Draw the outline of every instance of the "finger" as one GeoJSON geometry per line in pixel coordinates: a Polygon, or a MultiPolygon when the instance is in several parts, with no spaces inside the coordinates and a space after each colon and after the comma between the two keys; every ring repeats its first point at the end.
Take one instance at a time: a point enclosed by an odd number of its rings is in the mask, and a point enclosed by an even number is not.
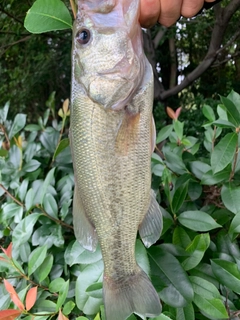
{"type": "Polygon", "coordinates": [[[139,21],[142,27],[148,28],[156,24],[158,17],[160,13],[160,0],[140,0],[140,14],[139,21]]]}
{"type": "Polygon", "coordinates": [[[158,21],[163,25],[168,27],[175,23],[178,19],[180,17],[181,13],[182,0],[169,0],[167,1],[161,1],[160,15],[158,21]]]}
{"type": "Polygon", "coordinates": [[[181,11],[181,15],[187,18],[189,18],[195,16],[202,8],[204,4],[204,0],[183,0],[181,11]]]}

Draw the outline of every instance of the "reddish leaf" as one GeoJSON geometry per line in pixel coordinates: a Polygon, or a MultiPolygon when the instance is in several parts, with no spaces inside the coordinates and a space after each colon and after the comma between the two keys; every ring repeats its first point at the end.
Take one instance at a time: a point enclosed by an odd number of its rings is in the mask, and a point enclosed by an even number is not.
{"type": "Polygon", "coordinates": [[[61,309],[59,311],[58,320],[69,320],[64,314],[63,316],[61,309]]]}
{"type": "Polygon", "coordinates": [[[27,293],[26,298],[26,310],[28,311],[34,306],[37,296],[37,285],[36,287],[32,287],[27,293]]]}
{"type": "Polygon", "coordinates": [[[19,297],[14,288],[5,278],[4,280],[4,284],[7,291],[9,292],[11,299],[14,303],[20,310],[24,310],[24,306],[20,299],[19,298],[19,297]]]}
{"type": "Polygon", "coordinates": [[[177,119],[176,115],[174,111],[174,110],[169,107],[167,107],[166,110],[167,113],[170,118],[174,120],[177,119]]]}
{"type": "Polygon", "coordinates": [[[21,311],[13,309],[7,309],[9,310],[4,310],[0,311],[0,320],[13,320],[17,318],[21,313],[21,311]]]}
{"type": "Polygon", "coordinates": [[[5,258],[0,256],[0,260],[8,262],[9,261],[5,258]]]}
{"type": "Polygon", "coordinates": [[[176,111],[175,113],[176,117],[177,120],[181,112],[182,108],[183,107],[179,107],[176,111]]]}

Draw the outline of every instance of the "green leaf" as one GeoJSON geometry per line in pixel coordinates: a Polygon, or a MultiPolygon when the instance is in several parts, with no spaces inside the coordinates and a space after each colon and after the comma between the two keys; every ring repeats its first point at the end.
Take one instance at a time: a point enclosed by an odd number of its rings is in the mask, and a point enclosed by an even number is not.
{"type": "Polygon", "coordinates": [[[230,90],[232,91],[228,94],[227,98],[233,102],[240,113],[240,95],[236,92],[234,90],[230,90]]]}
{"type": "Polygon", "coordinates": [[[32,244],[36,246],[39,245],[41,246],[46,244],[50,249],[54,244],[57,247],[62,247],[64,243],[64,241],[62,233],[62,227],[58,224],[54,224],[50,223],[52,224],[47,224],[47,227],[45,224],[34,231],[32,238],[32,244]]]}
{"type": "Polygon", "coordinates": [[[28,265],[28,275],[31,275],[43,262],[46,256],[47,252],[47,246],[42,246],[44,247],[39,247],[34,250],[30,255],[28,265]]]}
{"type": "Polygon", "coordinates": [[[228,119],[226,109],[223,104],[218,104],[217,109],[217,113],[220,119],[225,120],[227,121],[228,119]]]}
{"type": "Polygon", "coordinates": [[[72,301],[68,301],[64,306],[63,310],[63,314],[66,315],[70,314],[71,312],[74,308],[75,307],[75,303],[72,301]]]}
{"type": "Polygon", "coordinates": [[[162,164],[158,164],[160,163],[156,164],[152,167],[152,173],[157,176],[161,177],[164,169],[166,167],[162,164]]]}
{"type": "Polygon", "coordinates": [[[181,266],[178,260],[171,254],[159,247],[151,247],[148,251],[151,268],[151,272],[153,283],[157,289],[160,297],[163,301],[171,306],[176,307],[183,307],[187,305],[187,302],[191,302],[193,298],[193,291],[192,286],[189,280],[187,275],[181,266]]]}
{"type": "Polygon", "coordinates": [[[34,191],[31,187],[31,189],[29,189],[26,195],[25,202],[25,206],[27,211],[28,211],[32,208],[34,199],[34,195],[35,195],[34,191]]]}
{"type": "Polygon", "coordinates": [[[57,203],[55,199],[52,195],[53,194],[48,193],[44,195],[43,202],[43,207],[47,214],[56,219],[58,219],[58,207],[57,203]]]}
{"type": "Polygon", "coordinates": [[[224,204],[226,208],[235,214],[237,214],[240,210],[240,187],[236,187],[230,183],[228,185],[224,185],[222,188],[221,193],[221,197],[224,204]]]}
{"type": "MultiPolygon", "coordinates": [[[[167,316],[163,314],[161,314],[161,315],[155,318],[150,318],[153,320],[173,320],[167,316]]],[[[189,320],[191,320],[190,318],[189,320]]]]}
{"type": "Polygon", "coordinates": [[[168,138],[171,133],[173,129],[173,125],[166,125],[168,126],[164,126],[159,132],[156,139],[156,144],[157,144],[161,142],[168,138]]]}
{"type": "Polygon", "coordinates": [[[201,180],[201,184],[204,185],[215,185],[221,182],[226,181],[228,180],[230,175],[231,169],[230,165],[228,169],[228,167],[221,171],[214,174],[213,174],[212,170],[210,170],[204,174],[201,180]]]}
{"type": "Polygon", "coordinates": [[[240,233],[240,210],[239,213],[235,215],[235,217],[233,219],[229,228],[229,235],[233,238],[235,237],[233,236],[238,236],[240,233]]]}
{"type": "Polygon", "coordinates": [[[138,238],[136,241],[135,250],[135,254],[137,263],[144,271],[149,277],[150,274],[150,268],[147,251],[145,247],[142,242],[138,238]]]}
{"type": "Polygon", "coordinates": [[[52,281],[51,282],[49,285],[49,290],[53,293],[59,292],[64,285],[65,284],[65,280],[62,278],[57,278],[52,281]]]}
{"type": "Polygon", "coordinates": [[[48,255],[44,260],[40,266],[36,269],[35,273],[39,283],[40,283],[47,277],[51,270],[53,265],[53,257],[52,255],[48,255]]]}
{"type": "Polygon", "coordinates": [[[24,26],[29,32],[34,33],[40,33],[52,31],[57,30],[62,30],[72,28],[72,20],[69,12],[67,8],[62,1],[58,0],[51,0],[51,2],[48,0],[37,0],[28,11],[24,22],[24,26]]]}
{"type": "Polygon", "coordinates": [[[181,213],[178,218],[179,222],[184,226],[195,231],[203,232],[211,230],[222,226],[217,223],[216,223],[214,219],[208,214],[202,211],[186,211],[182,213],[181,213]]]}
{"type": "Polygon", "coordinates": [[[219,299],[214,299],[208,300],[204,297],[195,293],[194,298],[194,302],[201,311],[205,314],[211,317],[211,319],[228,319],[228,314],[224,306],[222,301],[219,299]]]}
{"type": "Polygon", "coordinates": [[[215,115],[213,109],[208,105],[204,104],[202,110],[203,113],[206,118],[211,122],[215,121],[215,115]]]}
{"type": "Polygon", "coordinates": [[[32,172],[36,170],[40,167],[41,163],[38,161],[34,159],[31,160],[23,166],[22,170],[26,172],[32,172]]]}
{"type": "Polygon", "coordinates": [[[102,291],[102,282],[97,282],[99,283],[95,283],[91,285],[86,289],[86,293],[91,297],[95,298],[102,299],[103,292],[102,291]]]}
{"type": "Polygon", "coordinates": [[[7,117],[10,104],[10,103],[11,102],[7,101],[4,106],[4,107],[0,109],[0,123],[3,124],[4,124],[5,120],[6,122],[7,117]]]}
{"type": "Polygon", "coordinates": [[[26,242],[19,247],[19,252],[22,262],[26,262],[26,263],[28,262],[31,251],[31,250],[30,246],[28,242],[26,242]]]}
{"type": "Polygon", "coordinates": [[[176,311],[176,320],[195,320],[194,309],[192,303],[190,303],[185,307],[181,308],[177,308],[176,311]]]}
{"type": "Polygon", "coordinates": [[[200,198],[200,197],[202,193],[202,186],[199,184],[200,183],[192,180],[189,181],[188,190],[188,194],[191,200],[194,201],[200,198]]]}
{"type": "Polygon", "coordinates": [[[34,226],[38,219],[41,214],[39,213],[34,213],[24,218],[16,227],[13,231],[12,236],[13,244],[15,247],[16,248],[27,241],[31,236],[33,229],[34,226]]]}
{"type": "Polygon", "coordinates": [[[28,179],[24,179],[21,183],[21,185],[19,187],[18,192],[18,196],[21,201],[23,201],[26,195],[29,182],[28,179]]]}
{"type": "Polygon", "coordinates": [[[203,257],[205,252],[208,248],[210,244],[210,237],[208,233],[204,234],[201,234],[196,236],[189,246],[185,249],[190,255],[187,259],[183,261],[182,265],[185,270],[187,271],[194,268],[195,267],[199,264],[203,257]]]}
{"type": "Polygon", "coordinates": [[[182,228],[178,226],[174,229],[173,237],[173,241],[172,239],[173,244],[178,245],[186,249],[191,242],[191,240],[187,232],[182,228]]]}
{"type": "Polygon", "coordinates": [[[62,306],[66,299],[68,293],[69,287],[69,280],[68,280],[65,282],[64,283],[59,291],[59,293],[56,307],[56,311],[58,311],[62,306]]]}
{"type": "Polygon", "coordinates": [[[42,205],[43,199],[46,193],[49,186],[49,185],[53,184],[55,180],[54,177],[54,173],[56,168],[52,168],[48,173],[45,179],[42,188],[41,186],[41,190],[40,201],[42,205]]]}
{"type": "Polygon", "coordinates": [[[206,280],[209,282],[210,282],[216,286],[214,287],[219,287],[219,283],[216,279],[212,271],[211,265],[207,263],[200,263],[200,264],[190,271],[191,276],[196,276],[206,280]]]}
{"type": "MultiPolygon", "coordinates": [[[[46,298],[38,298],[35,303],[34,308],[36,308],[38,312],[44,312],[42,313],[46,314],[46,310],[49,314],[50,312],[54,313],[56,309],[56,303],[52,302],[54,301],[46,300],[46,298]]],[[[40,320],[39,318],[41,317],[37,316],[37,319],[40,320]]],[[[49,319],[49,318],[50,317],[46,318],[49,319]]]]}
{"type": "Polygon", "coordinates": [[[227,112],[228,117],[228,121],[232,123],[237,127],[240,125],[240,113],[239,111],[233,102],[229,99],[225,97],[221,96],[220,95],[221,101],[225,107],[227,112]]]}
{"type": "Polygon", "coordinates": [[[186,197],[188,190],[188,182],[178,188],[175,192],[173,196],[172,203],[172,210],[174,214],[177,214],[183,203],[186,197]]]}
{"type": "Polygon", "coordinates": [[[163,219],[163,227],[162,234],[160,235],[164,235],[169,229],[173,224],[174,223],[173,220],[172,216],[162,207],[160,205],[160,209],[162,213],[163,219]]]}
{"type": "Polygon", "coordinates": [[[211,162],[212,170],[214,174],[222,170],[229,164],[232,162],[234,155],[236,151],[236,147],[238,142],[238,137],[237,133],[233,132],[234,133],[229,133],[223,138],[220,141],[215,147],[213,152],[212,153],[211,158],[211,162]]]}
{"type": "Polygon", "coordinates": [[[23,207],[18,205],[19,204],[13,203],[5,203],[5,204],[2,208],[2,217],[0,217],[4,220],[2,221],[7,220],[13,217],[18,217],[16,216],[22,217],[23,211],[23,207]]]}
{"type": "Polygon", "coordinates": [[[103,304],[103,300],[102,299],[98,299],[91,297],[86,293],[86,289],[91,285],[98,282],[102,282],[103,268],[103,263],[101,260],[93,264],[87,265],[80,274],[77,279],[76,286],[76,296],[75,296],[77,307],[81,310],[86,314],[96,314],[99,310],[101,304],[103,304]]]}
{"type": "Polygon", "coordinates": [[[234,263],[229,261],[218,259],[213,259],[211,262],[213,272],[216,277],[220,283],[224,285],[228,288],[234,291],[239,294],[240,294],[240,273],[237,264],[234,263]]]}
{"type": "Polygon", "coordinates": [[[41,130],[41,127],[38,125],[34,124],[30,124],[24,127],[25,131],[29,131],[32,132],[41,130]]]}
{"type": "Polygon", "coordinates": [[[183,131],[184,123],[177,120],[173,121],[173,123],[174,129],[177,135],[177,138],[181,141],[183,137],[183,131]]]}
{"type": "Polygon", "coordinates": [[[202,278],[195,276],[190,276],[189,278],[192,284],[194,292],[195,293],[203,297],[208,300],[215,299],[220,299],[221,297],[219,292],[216,286],[210,282],[202,278]]]}
{"type": "Polygon", "coordinates": [[[8,136],[10,140],[21,130],[24,128],[26,121],[26,115],[24,114],[20,114],[20,113],[15,116],[15,117],[9,133],[8,136]]]}
{"type": "Polygon", "coordinates": [[[220,128],[228,128],[235,129],[236,127],[235,125],[230,122],[226,120],[220,119],[217,120],[212,123],[212,124],[220,128]]]}
{"type": "Polygon", "coordinates": [[[182,157],[172,152],[168,151],[167,150],[164,154],[166,158],[166,163],[168,167],[169,168],[174,172],[181,175],[188,172],[185,165],[182,160],[182,157]]]}
{"type": "Polygon", "coordinates": [[[69,146],[69,140],[70,139],[66,138],[62,140],[61,140],[56,149],[54,153],[53,158],[54,159],[67,147],[69,146]]]}
{"type": "Polygon", "coordinates": [[[74,241],[76,242],[70,243],[70,244],[66,250],[64,256],[65,260],[68,265],[72,266],[75,264],[91,264],[96,262],[102,259],[102,255],[101,253],[100,246],[97,246],[97,248],[95,252],[91,252],[85,249],[80,245],[78,241],[74,241]]]}
{"type": "Polygon", "coordinates": [[[201,180],[203,175],[212,168],[207,164],[201,161],[193,161],[189,163],[190,169],[195,176],[200,180],[201,180]]]}

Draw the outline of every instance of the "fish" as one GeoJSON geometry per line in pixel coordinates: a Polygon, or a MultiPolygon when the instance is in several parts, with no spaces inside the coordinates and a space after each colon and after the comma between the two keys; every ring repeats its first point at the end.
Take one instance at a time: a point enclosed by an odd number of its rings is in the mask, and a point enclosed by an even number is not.
{"type": "Polygon", "coordinates": [[[139,0],[79,0],[77,16],[73,28],[70,130],[70,140],[75,180],[73,203],[73,225],[76,238],[85,249],[95,251],[99,242],[104,263],[103,286],[103,298],[107,320],[126,320],[133,312],[143,318],[158,316],[161,312],[161,303],[158,295],[149,278],[136,262],[135,245],[138,231],[145,246],[149,247],[159,239],[162,228],[162,214],[151,186],[151,155],[155,146],[156,131],[152,114],[153,96],[153,71],[143,51],[142,31],[138,21],[139,15],[139,0]]]}

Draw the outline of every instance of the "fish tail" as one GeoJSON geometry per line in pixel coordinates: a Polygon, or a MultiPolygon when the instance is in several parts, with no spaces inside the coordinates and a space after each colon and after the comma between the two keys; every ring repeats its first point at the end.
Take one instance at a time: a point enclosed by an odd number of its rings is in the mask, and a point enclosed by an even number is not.
{"type": "Polygon", "coordinates": [[[104,302],[105,306],[106,320],[124,320],[128,318],[133,312],[144,318],[147,317],[154,317],[158,316],[161,312],[161,305],[160,300],[157,293],[149,279],[147,275],[139,268],[137,272],[127,278],[125,278],[121,281],[115,281],[104,275],[103,286],[104,302]]]}

